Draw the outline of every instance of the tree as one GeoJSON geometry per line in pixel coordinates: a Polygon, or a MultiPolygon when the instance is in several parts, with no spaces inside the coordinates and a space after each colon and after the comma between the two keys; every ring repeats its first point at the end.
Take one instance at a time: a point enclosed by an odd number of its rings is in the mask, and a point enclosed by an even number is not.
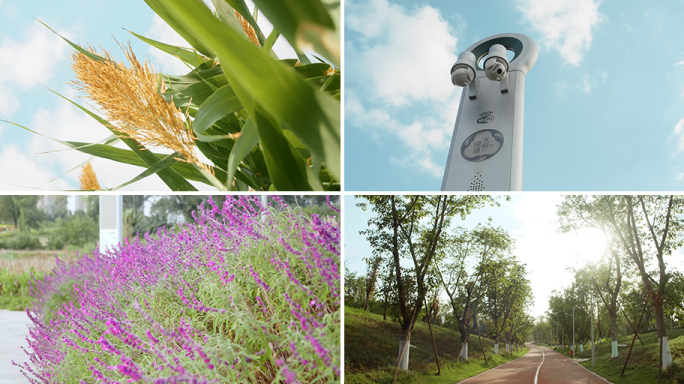
{"type": "Polygon", "coordinates": [[[617,322],[618,303],[617,301],[621,286],[623,276],[619,238],[615,235],[609,218],[611,211],[611,201],[614,197],[605,196],[598,198],[587,196],[566,196],[564,202],[558,207],[558,214],[561,224],[561,232],[567,232],[584,227],[593,227],[601,230],[606,238],[607,242],[607,250],[609,257],[601,260],[600,265],[591,265],[580,271],[576,278],[586,278],[591,285],[595,293],[600,299],[608,312],[610,318],[612,349],[611,357],[615,359],[618,355],[617,342],[618,335],[617,322]]]}
{"type": "Polygon", "coordinates": [[[366,282],[366,286],[365,288],[366,292],[364,305],[363,307],[364,311],[367,311],[371,296],[375,290],[376,286],[377,279],[382,259],[383,258],[378,255],[370,258],[365,259],[367,265],[366,282]]]}
{"type": "Polygon", "coordinates": [[[636,196],[602,197],[607,203],[609,210],[608,219],[614,230],[618,235],[624,250],[630,257],[636,265],[647,295],[653,307],[660,346],[659,382],[662,382],[662,368],[668,368],[672,363],[664,320],[663,301],[667,285],[671,275],[667,272],[664,257],[682,245],[682,233],[683,227],[679,218],[684,212],[684,198],[679,196],[652,196],[636,196]],[[652,262],[656,264],[655,270],[647,270],[652,262]]]}
{"type": "Polygon", "coordinates": [[[461,356],[466,360],[468,353],[468,338],[477,325],[477,315],[480,302],[488,288],[489,284],[494,284],[493,279],[484,276],[489,272],[494,272],[490,264],[509,255],[513,245],[513,240],[503,228],[494,228],[488,225],[478,225],[474,230],[467,230],[460,228],[456,231],[455,235],[449,239],[443,250],[446,263],[436,266],[440,279],[449,299],[454,314],[456,318],[461,342],[461,356]]]}
{"type": "Polygon", "coordinates": [[[18,227],[18,222],[20,214],[19,207],[15,204],[14,200],[14,196],[10,195],[0,195],[0,220],[5,222],[9,222],[13,224],[15,228],[18,227]]]}
{"type": "Polygon", "coordinates": [[[408,370],[410,336],[413,327],[422,307],[428,288],[425,279],[440,245],[444,229],[449,227],[452,217],[459,215],[462,219],[473,210],[493,201],[490,196],[459,196],[429,195],[413,196],[375,196],[362,196],[367,201],[358,205],[363,209],[371,209],[376,216],[369,220],[369,229],[362,231],[376,254],[387,254],[392,256],[399,308],[401,319],[402,336],[400,342],[398,368],[408,370]],[[416,290],[415,300],[409,300],[400,260],[404,257],[409,257],[413,261],[416,290]]]}

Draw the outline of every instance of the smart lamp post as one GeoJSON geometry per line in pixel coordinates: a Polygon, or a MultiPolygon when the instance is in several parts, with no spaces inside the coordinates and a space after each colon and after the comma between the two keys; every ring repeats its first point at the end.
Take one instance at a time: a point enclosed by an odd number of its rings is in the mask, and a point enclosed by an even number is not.
{"type": "Polygon", "coordinates": [[[123,195],[100,195],[99,199],[100,209],[99,207],[100,233],[100,242],[99,246],[100,252],[105,252],[106,250],[119,245],[123,242],[123,195]]]}
{"type": "Polygon", "coordinates": [[[500,34],[478,41],[461,54],[451,70],[452,83],[457,86],[464,87],[441,189],[445,191],[516,191],[522,189],[524,87],[525,76],[535,63],[538,55],[537,46],[530,38],[521,34],[500,34]],[[506,55],[507,49],[514,53],[513,59],[509,62],[506,55]]]}

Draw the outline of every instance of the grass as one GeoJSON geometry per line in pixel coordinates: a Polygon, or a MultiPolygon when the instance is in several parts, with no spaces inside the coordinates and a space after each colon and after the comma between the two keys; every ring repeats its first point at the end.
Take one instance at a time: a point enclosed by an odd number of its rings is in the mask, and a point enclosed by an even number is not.
{"type": "MultiPolygon", "coordinates": [[[[5,250],[0,252],[0,309],[23,311],[29,306],[32,300],[29,294],[29,280],[32,272],[37,279],[50,273],[56,265],[57,258],[63,261],[67,262],[78,259],[75,251],[62,250],[64,251],[27,251],[5,250]]],[[[82,249],[80,253],[84,253],[82,249]]]]}
{"type": "MultiPolygon", "coordinates": [[[[597,349],[595,353],[595,366],[591,367],[591,350],[586,346],[585,350],[577,354],[577,358],[588,358],[589,360],[579,363],[588,369],[616,384],[642,384],[657,383],[659,353],[658,348],[657,332],[639,334],[645,345],[643,347],[637,338],[628,363],[622,378],[619,377],[626,359],[633,335],[618,337],[618,345],[625,344],[626,348],[619,348],[617,358],[611,360],[611,344],[610,339],[602,339],[600,349],[597,344],[597,349]]],[[[674,364],[663,375],[663,383],[684,383],[684,336],[684,329],[674,329],[667,332],[669,344],[674,364]]],[[[564,355],[569,355],[567,348],[564,355]]]]}
{"type": "MultiPolygon", "coordinates": [[[[399,372],[398,383],[427,383],[432,384],[447,383],[452,384],[518,358],[528,352],[530,348],[523,348],[512,354],[493,354],[493,340],[482,339],[486,352],[488,364],[485,364],[477,336],[471,336],[469,343],[469,358],[466,362],[460,360],[457,366],[456,361],[461,349],[460,337],[457,331],[434,325],[433,329],[441,366],[441,375],[437,376],[437,369],[428,324],[418,321],[411,336],[411,347],[408,372],[399,372]]],[[[398,351],[398,343],[401,332],[399,324],[391,321],[383,321],[382,316],[345,306],[345,383],[353,384],[372,383],[392,383],[398,351]]],[[[502,344],[499,351],[503,351],[502,344]]]]}

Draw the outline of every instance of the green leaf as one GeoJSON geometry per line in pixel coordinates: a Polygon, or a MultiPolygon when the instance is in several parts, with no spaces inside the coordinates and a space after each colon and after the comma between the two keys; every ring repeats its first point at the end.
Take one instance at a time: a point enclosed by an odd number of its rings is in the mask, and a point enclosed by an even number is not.
{"type": "MultiPolygon", "coordinates": [[[[140,167],[147,167],[147,164],[140,159],[133,151],[101,144],[91,144],[69,141],[64,141],[62,143],[78,151],[94,156],[140,167]]],[[[194,167],[187,163],[183,162],[175,162],[171,167],[183,177],[190,180],[201,182],[209,184],[209,181],[204,178],[201,173],[197,171],[194,167]]],[[[161,160],[169,155],[160,154],[152,154],[161,160]]]]}
{"type": "Polygon", "coordinates": [[[225,116],[232,113],[241,108],[241,103],[230,86],[226,85],[215,92],[204,101],[198,110],[194,121],[192,125],[195,134],[201,134],[225,116]]]}
{"type": "Polygon", "coordinates": [[[140,174],[132,179],[110,190],[115,191],[141,180],[151,175],[153,175],[169,167],[178,162],[176,158],[180,156],[178,153],[174,153],[169,155],[161,161],[158,162],[144,171],[140,174]]]}
{"type": "Polygon", "coordinates": [[[232,150],[229,155],[227,166],[227,176],[228,184],[231,184],[237,168],[242,161],[252,150],[258,143],[259,139],[257,128],[253,121],[250,117],[242,127],[241,136],[236,140],[232,150]]]}
{"type": "Polygon", "coordinates": [[[61,38],[71,46],[78,51],[82,53],[93,60],[98,61],[105,61],[106,59],[96,54],[90,52],[84,49],[80,46],[74,43],[62,36],[51,28],[48,25],[37,19],[36,20],[42,24],[51,31],[61,38]]]}
{"type": "Polygon", "coordinates": [[[257,105],[254,116],[259,135],[259,139],[272,182],[276,189],[280,191],[304,191],[313,190],[308,181],[308,177],[305,170],[306,164],[305,160],[298,154],[296,149],[292,147],[280,128],[264,114],[257,105]]]}
{"type": "MultiPolygon", "coordinates": [[[[173,29],[194,48],[205,56],[213,58],[217,55],[210,49],[199,39],[172,15],[167,10],[162,4],[164,0],[145,0],[149,7],[173,29]]],[[[200,3],[202,7],[204,7],[214,20],[218,21],[211,13],[204,3],[200,3]]]]}
{"type": "Polygon", "coordinates": [[[202,63],[201,59],[196,52],[180,47],[159,42],[140,35],[131,31],[127,31],[139,39],[148,44],[160,50],[173,56],[178,58],[184,62],[194,67],[202,63]]]}
{"type": "Polygon", "coordinates": [[[330,60],[338,67],[340,66],[340,35],[336,32],[337,27],[326,6],[319,0],[254,0],[257,6],[274,26],[288,41],[295,50],[302,51],[312,48],[330,60]]]}
{"type": "MultiPolygon", "coordinates": [[[[327,167],[336,178],[340,178],[340,104],[328,95],[312,87],[291,69],[273,59],[265,52],[244,39],[237,33],[219,21],[197,0],[156,0],[164,6],[165,10],[181,23],[204,43],[218,53],[223,71],[237,94],[236,85],[244,89],[256,103],[263,107],[262,113],[272,116],[297,135],[312,151],[314,164],[325,162],[327,167]]],[[[243,106],[247,107],[245,99],[238,93],[243,106]]],[[[258,121],[260,140],[263,140],[258,121]]],[[[270,176],[275,176],[269,165],[270,176]]]]}
{"type": "Polygon", "coordinates": [[[216,10],[216,12],[220,20],[225,24],[229,26],[241,34],[247,39],[250,39],[246,32],[243,28],[241,23],[231,7],[223,0],[211,0],[216,10]]]}
{"type": "Polygon", "coordinates": [[[259,41],[262,46],[266,45],[265,44],[265,37],[257,23],[250,12],[248,7],[244,0],[225,0],[229,5],[240,13],[252,26],[255,30],[259,41]]]}

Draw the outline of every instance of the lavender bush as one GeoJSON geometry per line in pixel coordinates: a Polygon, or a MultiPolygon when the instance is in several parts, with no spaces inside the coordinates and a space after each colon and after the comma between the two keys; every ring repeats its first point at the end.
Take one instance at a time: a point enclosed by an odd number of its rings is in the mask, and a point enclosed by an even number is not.
{"type": "Polygon", "coordinates": [[[125,241],[122,247],[107,253],[93,253],[77,262],[59,263],[54,272],[32,286],[34,302],[28,313],[33,323],[28,341],[30,363],[16,364],[33,383],[300,383],[322,383],[339,381],[340,351],[340,235],[338,219],[304,215],[300,209],[284,208],[284,202],[276,198],[279,208],[261,206],[257,197],[228,197],[221,209],[210,201],[207,207],[200,206],[195,217],[196,223],[183,225],[181,232],[159,231],[157,236],[125,241]]]}

